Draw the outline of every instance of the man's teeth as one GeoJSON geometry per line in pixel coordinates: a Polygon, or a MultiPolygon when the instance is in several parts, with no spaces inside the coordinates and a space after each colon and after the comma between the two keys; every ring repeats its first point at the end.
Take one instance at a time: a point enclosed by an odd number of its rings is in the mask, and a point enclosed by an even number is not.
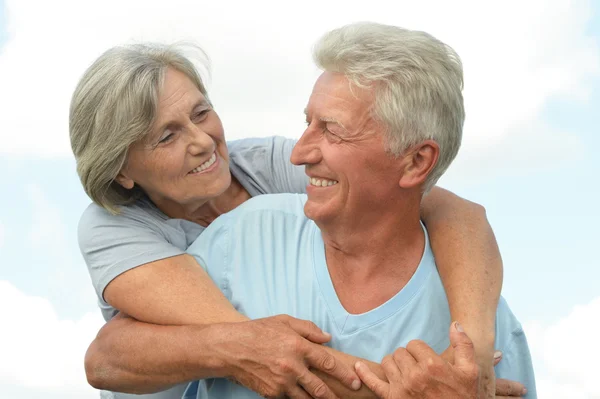
{"type": "Polygon", "coordinates": [[[197,173],[202,171],[208,168],[214,164],[216,160],[216,153],[213,153],[213,154],[210,159],[196,168],[191,171],[190,173],[197,173]]]}
{"type": "Polygon", "coordinates": [[[334,185],[338,183],[338,181],[322,179],[312,178],[310,178],[310,184],[314,186],[321,187],[330,186],[334,185]]]}

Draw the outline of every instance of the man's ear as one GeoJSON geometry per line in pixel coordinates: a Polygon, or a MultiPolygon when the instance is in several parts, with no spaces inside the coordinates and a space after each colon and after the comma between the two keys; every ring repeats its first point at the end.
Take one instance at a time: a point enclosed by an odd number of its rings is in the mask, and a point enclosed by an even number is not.
{"type": "Polygon", "coordinates": [[[132,179],[128,177],[126,172],[123,169],[117,176],[115,179],[116,182],[124,188],[127,189],[131,189],[134,187],[135,183],[132,179]]]}
{"type": "Polygon", "coordinates": [[[439,147],[438,143],[432,140],[427,140],[420,143],[406,151],[403,157],[403,168],[399,183],[400,187],[406,189],[413,188],[422,184],[436,164],[439,156],[439,147]]]}

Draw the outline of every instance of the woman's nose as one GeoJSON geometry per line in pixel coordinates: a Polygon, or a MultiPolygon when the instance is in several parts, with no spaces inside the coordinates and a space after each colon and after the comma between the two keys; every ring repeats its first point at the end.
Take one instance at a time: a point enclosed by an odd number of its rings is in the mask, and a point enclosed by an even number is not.
{"type": "Polygon", "coordinates": [[[213,152],[215,149],[215,143],[212,137],[207,133],[199,126],[192,123],[190,123],[187,130],[188,142],[188,146],[189,152],[195,155],[201,154],[207,152],[213,152]]]}

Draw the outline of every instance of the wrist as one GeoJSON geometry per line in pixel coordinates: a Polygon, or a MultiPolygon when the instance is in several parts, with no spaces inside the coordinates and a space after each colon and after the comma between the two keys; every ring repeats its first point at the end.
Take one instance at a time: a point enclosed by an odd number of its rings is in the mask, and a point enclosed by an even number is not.
{"type": "Polygon", "coordinates": [[[235,323],[224,323],[199,326],[198,325],[188,326],[190,330],[190,339],[189,344],[190,350],[188,358],[193,369],[197,371],[198,379],[211,378],[222,378],[231,377],[234,363],[229,355],[228,357],[223,349],[226,342],[231,335],[229,332],[235,323]]]}

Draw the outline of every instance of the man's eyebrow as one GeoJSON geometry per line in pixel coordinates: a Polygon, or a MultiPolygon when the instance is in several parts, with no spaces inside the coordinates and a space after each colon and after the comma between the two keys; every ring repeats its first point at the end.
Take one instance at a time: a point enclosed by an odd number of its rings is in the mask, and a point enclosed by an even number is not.
{"type": "Polygon", "coordinates": [[[340,126],[345,130],[347,130],[343,124],[341,122],[334,118],[330,117],[321,117],[317,119],[319,120],[319,121],[327,123],[332,123],[336,124],[340,126]]]}

